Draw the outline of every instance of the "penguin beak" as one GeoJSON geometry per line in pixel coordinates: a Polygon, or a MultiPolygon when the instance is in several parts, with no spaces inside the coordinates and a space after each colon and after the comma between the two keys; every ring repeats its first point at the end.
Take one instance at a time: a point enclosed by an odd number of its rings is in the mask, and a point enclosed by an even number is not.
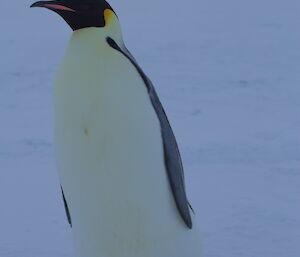
{"type": "Polygon", "coordinates": [[[62,2],[63,1],[40,1],[36,2],[30,6],[31,8],[34,7],[42,7],[55,11],[64,11],[75,12],[77,11],[73,9],[64,5],[62,2]]]}

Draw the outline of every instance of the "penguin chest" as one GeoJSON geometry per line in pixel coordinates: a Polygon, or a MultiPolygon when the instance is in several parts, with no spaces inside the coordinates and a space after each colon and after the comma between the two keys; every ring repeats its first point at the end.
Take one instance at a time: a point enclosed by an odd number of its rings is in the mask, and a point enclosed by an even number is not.
{"type": "MultiPolygon", "coordinates": [[[[162,169],[163,165],[163,149],[159,122],[149,98],[146,87],[132,64],[118,52],[108,47],[102,56],[80,56],[65,59],[57,77],[55,91],[55,133],[59,164],[68,177],[77,176],[79,185],[87,178],[101,177],[101,182],[106,183],[111,180],[112,185],[120,187],[126,191],[132,184],[132,179],[145,177],[145,170],[157,170],[158,166],[162,169]]],[[[151,172],[148,176],[154,176],[155,172],[151,172]]]]}

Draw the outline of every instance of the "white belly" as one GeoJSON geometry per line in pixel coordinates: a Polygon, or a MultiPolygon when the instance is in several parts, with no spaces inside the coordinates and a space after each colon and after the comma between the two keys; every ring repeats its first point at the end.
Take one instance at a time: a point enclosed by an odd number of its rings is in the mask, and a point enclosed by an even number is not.
{"type": "Polygon", "coordinates": [[[153,109],[144,83],[130,62],[117,51],[109,47],[99,32],[92,38],[95,28],[76,31],[71,40],[64,60],[58,74],[55,85],[55,138],[57,158],[61,181],[69,207],[72,219],[75,244],[79,257],[199,257],[198,244],[194,231],[187,229],[178,213],[168,182],[164,164],[162,142],[159,122],[153,109]]]}

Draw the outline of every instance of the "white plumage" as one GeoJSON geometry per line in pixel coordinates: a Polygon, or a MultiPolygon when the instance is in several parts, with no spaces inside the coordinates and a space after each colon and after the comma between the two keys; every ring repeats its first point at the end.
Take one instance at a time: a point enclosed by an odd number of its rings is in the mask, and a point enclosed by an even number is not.
{"type": "Polygon", "coordinates": [[[134,66],[125,56],[108,45],[106,39],[109,35],[122,47],[123,43],[118,20],[115,15],[110,15],[109,21],[104,28],[87,28],[76,30],[71,37],[64,59],[59,69],[55,84],[54,100],[55,112],[55,143],[60,177],[71,216],[76,250],[79,257],[199,257],[199,240],[195,226],[190,230],[184,223],[177,210],[168,179],[164,159],[164,152],[160,124],[151,102],[144,82],[134,66]]]}

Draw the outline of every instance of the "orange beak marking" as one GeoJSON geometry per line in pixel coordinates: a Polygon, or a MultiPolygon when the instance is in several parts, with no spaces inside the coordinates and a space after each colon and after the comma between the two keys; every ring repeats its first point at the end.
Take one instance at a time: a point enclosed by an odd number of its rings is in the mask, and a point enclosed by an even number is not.
{"type": "Polygon", "coordinates": [[[45,7],[58,10],[63,10],[67,11],[76,12],[75,10],[68,7],[54,4],[44,4],[46,5],[42,5],[45,7]]]}

